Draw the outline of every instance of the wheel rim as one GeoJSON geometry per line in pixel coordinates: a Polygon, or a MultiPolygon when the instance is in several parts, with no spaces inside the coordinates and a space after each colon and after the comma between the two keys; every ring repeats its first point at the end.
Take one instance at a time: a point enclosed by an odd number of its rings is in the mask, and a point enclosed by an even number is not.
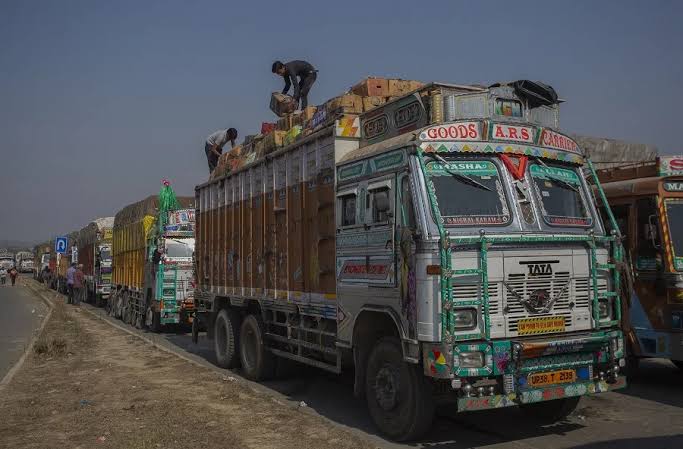
{"type": "Polygon", "coordinates": [[[396,368],[389,365],[384,365],[377,373],[375,377],[375,395],[378,405],[385,411],[391,411],[399,404],[399,393],[400,389],[399,374],[396,369],[396,368]]]}
{"type": "Polygon", "coordinates": [[[242,354],[243,354],[245,369],[253,369],[255,365],[256,352],[258,348],[258,343],[256,339],[256,335],[253,329],[247,329],[244,335],[242,336],[243,348],[242,354]]]}

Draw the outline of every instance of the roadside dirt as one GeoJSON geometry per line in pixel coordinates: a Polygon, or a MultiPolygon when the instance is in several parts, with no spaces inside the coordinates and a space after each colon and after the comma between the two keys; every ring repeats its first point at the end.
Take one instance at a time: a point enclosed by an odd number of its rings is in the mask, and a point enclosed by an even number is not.
{"type": "Polygon", "coordinates": [[[303,412],[204,368],[199,367],[159,350],[100,321],[85,312],[56,300],[53,314],[35,345],[33,352],[0,398],[0,447],[15,448],[193,448],[369,448],[373,446],[315,416],[303,412]]]}

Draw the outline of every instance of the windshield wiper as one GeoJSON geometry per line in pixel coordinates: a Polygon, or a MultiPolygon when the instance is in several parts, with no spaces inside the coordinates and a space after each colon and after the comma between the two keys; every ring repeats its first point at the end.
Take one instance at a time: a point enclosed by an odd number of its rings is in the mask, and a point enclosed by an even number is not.
{"type": "Polygon", "coordinates": [[[433,157],[445,165],[444,170],[452,176],[464,183],[487,191],[493,191],[490,188],[467,176],[450,170],[446,167],[448,163],[446,160],[436,154],[430,153],[429,156],[433,157]]]}
{"type": "MultiPolygon", "coordinates": [[[[550,179],[561,184],[567,188],[577,193],[579,193],[579,189],[578,188],[567,181],[558,177],[553,176],[549,173],[545,173],[545,177],[546,176],[550,179]]],[[[540,158],[539,159],[538,157],[537,162],[544,167],[549,169],[548,165],[543,162],[540,158]]]]}

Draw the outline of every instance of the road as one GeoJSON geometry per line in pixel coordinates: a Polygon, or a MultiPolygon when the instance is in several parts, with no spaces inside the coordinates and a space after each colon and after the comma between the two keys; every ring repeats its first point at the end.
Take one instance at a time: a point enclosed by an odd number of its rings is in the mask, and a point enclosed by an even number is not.
{"type": "Polygon", "coordinates": [[[31,339],[34,332],[39,326],[48,309],[44,302],[31,293],[28,289],[21,284],[21,279],[17,280],[17,284],[12,288],[8,277],[6,285],[0,285],[0,304],[2,308],[0,315],[0,380],[4,377],[14,364],[20,359],[31,339]]]}
{"type": "MultiPolygon", "coordinates": [[[[649,449],[683,448],[683,373],[666,360],[652,360],[644,363],[627,390],[622,393],[611,393],[584,398],[577,411],[567,421],[546,427],[535,426],[516,408],[456,415],[448,410],[440,410],[431,433],[424,440],[404,445],[389,442],[377,435],[363,402],[352,398],[352,378],[348,375],[339,377],[311,368],[304,368],[282,380],[267,382],[256,388],[264,388],[281,399],[298,403],[302,401],[321,416],[369,440],[381,448],[437,448],[450,449],[473,448],[514,448],[649,449]]],[[[104,319],[151,339],[168,349],[228,375],[237,377],[244,382],[249,382],[235,373],[215,367],[211,342],[201,335],[199,345],[192,344],[189,334],[180,332],[176,333],[155,334],[137,330],[107,316],[103,310],[84,306],[104,319]]]]}

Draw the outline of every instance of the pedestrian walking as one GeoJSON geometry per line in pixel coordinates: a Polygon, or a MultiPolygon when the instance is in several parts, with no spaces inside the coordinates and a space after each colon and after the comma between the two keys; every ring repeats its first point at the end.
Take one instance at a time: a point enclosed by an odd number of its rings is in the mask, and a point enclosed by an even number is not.
{"type": "Polygon", "coordinates": [[[294,85],[294,98],[297,102],[301,101],[301,109],[306,109],[308,101],[307,97],[310,90],[317,78],[317,70],[308,62],[300,60],[297,60],[286,63],[279,61],[275,61],[272,65],[272,73],[283,77],[285,81],[285,85],[282,94],[287,94],[292,84],[294,85]]]}
{"type": "Polygon", "coordinates": [[[76,271],[76,265],[75,261],[66,271],[67,293],[67,303],[72,305],[73,301],[73,295],[74,275],[76,271]]]}
{"type": "Polygon", "coordinates": [[[17,275],[18,277],[18,272],[15,267],[11,267],[9,271],[9,275],[11,280],[11,285],[14,286],[16,281],[17,275]]]}
{"type": "Polygon", "coordinates": [[[84,290],[84,281],[83,264],[79,264],[77,267],[73,277],[74,280],[73,285],[73,305],[80,305],[83,296],[84,290]]]}
{"type": "Polygon", "coordinates": [[[236,128],[229,128],[227,129],[217,131],[208,136],[205,142],[205,151],[209,167],[209,171],[211,174],[216,167],[223,150],[223,147],[229,140],[233,148],[238,135],[236,128]]]}
{"type": "Polygon", "coordinates": [[[0,285],[5,285],[6,283],[7,271],[4,267],[0,267],[0,285]]]}

